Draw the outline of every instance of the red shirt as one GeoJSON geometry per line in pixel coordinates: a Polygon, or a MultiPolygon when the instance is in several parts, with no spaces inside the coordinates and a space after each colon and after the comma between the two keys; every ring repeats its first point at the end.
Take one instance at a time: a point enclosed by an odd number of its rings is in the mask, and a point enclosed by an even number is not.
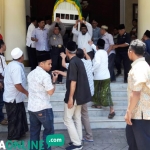
{"type": "Polygon", "coordinates": [[[2,35],[0,33],[0,39],[3,39],[2,35]]]}

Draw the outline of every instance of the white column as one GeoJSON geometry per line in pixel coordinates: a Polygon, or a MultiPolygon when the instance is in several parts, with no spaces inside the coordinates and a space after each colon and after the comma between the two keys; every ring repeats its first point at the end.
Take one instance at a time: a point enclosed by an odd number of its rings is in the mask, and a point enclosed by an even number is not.
{"type": "Polygon", "coordinates": [[[149,8],[150,4],[150,0],[138,0],[138,38],[141,39],[143,35],[146,30],[150,30],[150,18],[149,20],[150,13],[149,8]]]}
{"type": "Polygon", "coordinates": [[[4,15],[5,37],[5,41],[7,48],[7,50],[5,54],[6,60],[8,61],[12,60],[11,54],[11,50],[15,48],[15,47],[19,47],[25,54],[25,61],[26,59],[26,48],[25,44],[26,38],[26,21],[25,4],[25,0],[4,0],[4,15]]]}

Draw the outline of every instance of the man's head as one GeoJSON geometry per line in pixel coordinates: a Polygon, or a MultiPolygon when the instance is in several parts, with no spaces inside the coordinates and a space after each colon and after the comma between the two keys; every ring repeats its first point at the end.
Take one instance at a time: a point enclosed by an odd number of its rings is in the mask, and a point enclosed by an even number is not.
{"type": "Polygon", "coordinates": [[[46,16],[45,19],[46,24],[49,24],[50,26],[51,22],[51,17],[50,16],[46,16]]]}
{"type": "Polygon", "coordinates": [[[143,57],[144,53],[146,49],[146,47],[145,42],[144,44],[141,40],[137,39],[132,41],[128,50],[128,55],[130,60],[134,61],[139,58],[142,57],[143,57]]]}
{"type": "Polygon", "coordinates": [[[150,39],[150,31],[148,30],[147,29],[143,36],[144,41],[148,39],[150,39]]]}
{"type": "Polygon", "coordinates": [[[36,26],[37,26],[37,19],[35,17],[31,17],[31,23],[35,24],[33,25],[36,26]]]}
{"type": "Polygon", "coordinates": [[[53,31],[54,34],[57,35],[60,33],[61,29],[62,28],[60,28],[58,23],[57,22],[53,31]]]}
{"type": "Polygon", "coordinates": [[[81,25],[81,29],[82,35],[85,35],[86,34],[88,30],[86,25],[83,23],[81,25]]]}
{"type": "Polygon", "coordinates": [[[52,62],[51,58],[50,53],[46,52],[44,53],[40,55],[39,54],[37,60],[38,58],[38,65],[43,69],[48,72],[51,70],[52,66],[52,62]]]}
{"type": "Polygon", "coordinates": [[[69,41],[67,45],[66,52],[66,56],[70,58],[74,55],[76,55],[76,53],[77,47],[75,42],[71,41],[69,41]]]}
{"type": "Polygon", "coordinates": [[[84,51],[82,49],[78,48],[76,52],[76,56],[81,59],[85,58],[84,57],[84,51]]]}
{"type": "Polygon", "coordinates": [[[98,26],[98,22],[95,20],[92,21],[92,26],[94,29],[98,26]]]}
{"type": "Polygon", "coordinates": [[[125,34],[125,25],[124,24],[120,24],[118,28],[119,33],[121,36],[125,34]]]}
{"type": "Polygon", "coordinates": [[[116,35],[118,34],[118,28],[116,28],[118,27],[114,28],[113,32],[115,36],[116,35]]]}
{"type": "Polygon", "coordinates": [[[6,46],[3,40],[1,38],[0,43],[0,53],[4,53],[6,50],[6,46]]]}
{"type": "Polygon", "coordinates": [[[97,42],[97,50],[102,49],[104,49],[105,43],[106,42],[102,39],[99,39],[97,42]]]}
{"type": "Polygon", "coordinates": [[[45,26],[45,22],[43,18],[39,18],[38,21],[38,27],[40,28],[44,28],[45,26]]]}
{"type": "Polygon", "coordinates": [[[103,35],[107,32],[108,29],[108,26],[104,25],[102,25],[101,28],[100,32],[102,36],[103,35]]]}
{"type": "Polygon", "coordinates": [[[137,21],[138,23],[137,19],[133,19],[132,22],[132,24],[135,28],[137,25],[137,21]]]}
{"type": "Polygon", "coordinates": [[[19,62],[23,63],[24,59],[23,51],[19,48],[15,48],[11,51],[11,55],[13,59],[14,60],[15,60],[19,62]]]}

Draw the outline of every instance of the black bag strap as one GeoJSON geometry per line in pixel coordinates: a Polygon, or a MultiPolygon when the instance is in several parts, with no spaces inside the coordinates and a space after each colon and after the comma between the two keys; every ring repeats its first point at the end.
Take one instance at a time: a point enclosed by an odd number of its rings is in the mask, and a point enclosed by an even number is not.
{"type": "Polygon", "coordinates": [[[0,57],[3,70],[4,72],[4,68],[1,56],[0,57]]]}

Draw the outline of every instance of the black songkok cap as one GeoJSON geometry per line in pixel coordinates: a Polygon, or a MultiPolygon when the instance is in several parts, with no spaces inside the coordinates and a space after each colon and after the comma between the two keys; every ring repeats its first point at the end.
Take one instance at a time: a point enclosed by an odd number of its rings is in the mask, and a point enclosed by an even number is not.
{"type": "Polygon", "coordinates": [[[105,45],[105,41],[103,39],[99,39],[97,42],[97,46],[102,47],[106,46],[105,45]]]}
{"type": "Polygon", "coordinates": [[[118,31],[119,30],[125,29],[125,25],[124,24],[120,24],[118,27],[118,31]]]}
{"type": "Polygon", "coordinates": [[[46,52],[42,54],[37,56],[37,58],[38,62],[42,62],[48,60],[52,59],[51,58],[50,53],[48,52],[46,52]]]}
{"type": "Polygon", "coordinates": [[[39,23],[42,21],[44,21],[44,18],[38,18],[37,21],[39,23]]]}
{"type": "Polygon", "coordinates": [[[87,27],[83,22],[81,25],[81,29],[82,27],[86,27],[87,29],[87,27]]]}
{"type": "Polygon", "coordinates": [[[56,22],[55,27],[58,27],[61,32],[61,29],[58,23],[57,24],[56,22]]]}
{"type": "Polygon", "coordinates": [[[149,39],[150,37],[150,31],[149,30],[145,30],[147,31],[143,34],[146,35],[149,39]]]}
{"type": "Polygon", "coordinates": [[[67,50],[73,53],[76,51],[77,47],[75,42],[73,41],[69,41],[67,45],[67,50]]]}

